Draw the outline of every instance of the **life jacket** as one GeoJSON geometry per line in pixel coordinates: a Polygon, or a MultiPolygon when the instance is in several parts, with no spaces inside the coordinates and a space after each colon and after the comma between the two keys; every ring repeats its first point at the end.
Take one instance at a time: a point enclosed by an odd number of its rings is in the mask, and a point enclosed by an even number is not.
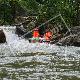
{"type": "Polygon", "coordinates": [[[33,37],[35,38],[39,37],[39,31],[36,27],[33,31],[33,37]]]}
{"type": "Polygon", "coordinates": [[[52,36],[52,32],[48,31],[47,31],[44,36],[44,37],[46,41],[50,41],[52,36]]]}

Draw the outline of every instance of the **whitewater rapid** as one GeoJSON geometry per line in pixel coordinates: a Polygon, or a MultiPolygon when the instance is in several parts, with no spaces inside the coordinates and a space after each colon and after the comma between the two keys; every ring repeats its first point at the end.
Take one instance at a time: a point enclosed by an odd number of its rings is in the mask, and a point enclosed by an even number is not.
{"type": "Polygon", "coordinates": [[[2,78],[0,78],[0,80],[17,80],[15,79],[22,80],[71,80],[76,79],[74,80],[80,79],[80,47],[68,46],[58,46],[54,44],[38,43],[29,43],[28,40],[20,38],[16,33],[15,35],[16,27],[17,26],[1,26],[0,28],[2,28],[6,36],[6,39],[7,43],[0,44],[0,75],[2,72],[2,78]],[[3,73],[7,75],[5,76],[3,76],[3,73]]]}
{"type": "Polygon", "coordinates": [[[2,28],[6,36],[6,39],[7,43],[1,44],[0,45],[0,53],[4,53],[3,54],[7,53],[8,55],[8,52],[11,56],[12,54],[16,55],[16,53],[34,53],[38,52],[51,53],[60,53],[66,56],[66,55],[70,54],[68,55],[72,54],[76,56],[79,56],[78,51],[79,53],[80,49],[79,47],[69,46],[56,46],[55,44],[51,45],[53,44],[39,43],[29,43],[28,40],[24,39],[23,39],[17,36],[19,35],[15,34],[16,26],[6,26],[8,27],[3,26],[1,27],[0,28],[2,28]],[[78,55],[75,55],[76,52],[78,55]]]}

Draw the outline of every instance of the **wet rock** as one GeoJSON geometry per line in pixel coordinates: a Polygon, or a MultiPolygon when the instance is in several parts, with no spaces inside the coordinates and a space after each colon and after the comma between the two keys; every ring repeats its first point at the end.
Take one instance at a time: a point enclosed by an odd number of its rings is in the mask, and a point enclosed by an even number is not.
{"type": "Polygon", "coordinates": [[[74,34],[79,34],[80,32],[80,26],[76,26],[71,28],[71,33],[74,34]]]}
{"type": "Polygon", "coordinates": [[[30,38],[32,37],[32,33],[31,32],[27,34],[28,31],[31,31],[26,29],[22,26],[18,25],[17,27],[16,25],[16,32],[15,33],[20,37],[27,38],[25,39],[30,38]]]}
{"type": "Polygon", "coordinates": [[[23,27],[19,26],[16,26],[16,32],[15,33],[19,36],[23,35],[27,32],[26,31],[23,27]]]}
{"type": "MultiPolygon", "coordinates": [[[[34,29],[35,25],[35,21],[36,21],[35,17],[30,16],[32,17],[29,16],[27,17],[19,17],[18,20],[19,21],[17,25],[16,23],[16,34],[18,34],[18,36],[21,36],[30,31],[33,29],[34,29]]],[[[28,33],[30,34],[24,36],[24,37],[31,38],[32,37],[32,33],[28,33]]]]}
{"type": "Polygon", "coordinates": [[[75,27],[71,28],[71,35],[69,35],[63,38],[59,41],[58,41],[57,45],[59,45],[66,46],[64,45],[71,46],[75,46],[80,47],[80,26],[75,27]]]}
{"type": "Polygon", "coordinates": [[[0,29],[0,43],[5,43],[6,41],[6,37],[2,29],[0,29]]]}

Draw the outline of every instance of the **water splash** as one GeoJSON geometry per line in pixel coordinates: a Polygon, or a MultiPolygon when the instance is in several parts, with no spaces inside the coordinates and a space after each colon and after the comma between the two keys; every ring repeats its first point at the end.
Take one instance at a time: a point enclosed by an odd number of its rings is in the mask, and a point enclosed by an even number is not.
{"type": "MultiPolygon", "coordinates": [[[[0,45],[0,71],[4,71],[7,72],[8,76],[7,74],[8,77],[4,77],[3,80],[11,80],[13,79],[9,79],[7,78],[11,78],[12,75],[16,77],[20,80],[48,80],[46,79],[51,80],[61,80],[66,79],[66,78],[67,75],[67,78],[72,78],[73,76],[75,77],[76,75],[76,79],[74,80],[77,80],[77,78],[80,78],[80,68],[78,66],[80,65],[79,61],[80,63],[80,49],[79,47],[69,46],[56,46],[55,44],[51,45],[52,44],[38,43],[29,43],[27,40],[23,39],[22,39],[15,34],[15,31],[16,27],[14,26],[11,27],[7,26],[9,27],[2,26],[2,28],[6,36],[7,43],[1,44],[0,45]],[[6,71],[4,70],[5,68],[6,70],[6,71]],[[19,54],[22,53],[24,54],[19,54]],[[13,73],[14,71],[14,75],[13,73]]],[[[70,79],[67,79],[68,80],[70,79]]]]}
{"type": "Polygon", "coordinates": [[[6,53],[10,52],[10,54],[13,53],[11,54],[18,53],[34,53],[38,52],[53,53],[58,53],[60,55],[59,53],[64,54],[64,56],[67,56],[69,54],[74,54],[75,56],[75,52],[80,49],[80,48],[74,47],[75,46],[69,47],[65,46],[67,47],[57,46],[55,44],[51,45],[53,44],[39,43],[34,43],[36,44],[32,43],[29,43],[28,40],[23,39],[17,36],[19,35],[15,34],[15,30],[16,28],[17,27],[13,26],[8,27],[10,26],[7,27],[3,26],[1,27],[0,28],[2,28],[6,36],[7,43],[3,44],[0,45],[0,50],[3,50],[0,52],[4,53],[8,52],[6,53]]]}

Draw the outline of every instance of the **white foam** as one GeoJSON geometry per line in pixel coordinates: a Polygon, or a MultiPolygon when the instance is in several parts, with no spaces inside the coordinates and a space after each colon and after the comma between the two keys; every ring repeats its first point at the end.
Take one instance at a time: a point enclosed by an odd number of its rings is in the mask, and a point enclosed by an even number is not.
{"type": "Polygon", "coordinates": [[[5,53],[5,52],[8,53],[10,52],[10,55],[12,51],[12,55],[14,53],[18,53],[16,52],[21,53],[29,53],[34,52],[32,53],[38,52],[53,53],[57,52],[55,53],[62,53],[58,55],[62,55],[61,54],[65,56],[70,54],[74,54],[76,57],[77,55],[76,56],[75,53],[78,49],[79,52],[80,48],[72,46],[73,47],[69,47],[65,46],[67,47],[57,46],[54,44],[53,45],[44,43],[34,43],[36,44],[32,43],[29,43],[28,40],[22,39],[20,37],[19,38],[17,34],[15,34],[15,31],[16,27],[14,26],[7,27],[1,26],[0,28],[2,28],[6,36],[7,44],[1,44],[0,46],[0,50],[2,49],[4,50],[1,51],[0,52],[5,53]]]}

